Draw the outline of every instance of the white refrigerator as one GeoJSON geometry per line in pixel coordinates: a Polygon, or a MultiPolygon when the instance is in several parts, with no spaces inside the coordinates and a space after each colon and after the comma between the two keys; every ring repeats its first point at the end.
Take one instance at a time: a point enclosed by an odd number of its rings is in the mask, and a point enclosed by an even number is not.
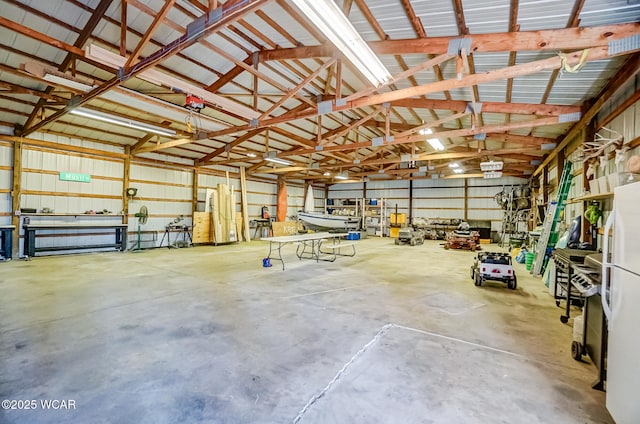
{"type": "Polygon", "coordinates": [[[606,406],[617,424],[640,424],[640,334],[639,330],[640,324],[640,182],[614,188],[614,206],[605,226],[603,240],[603,275],[602,296],[603,308],[608,321],[608,332],[606,394],[606,406]],[[606,236],[613,227],[612,239],[606,236]]]}

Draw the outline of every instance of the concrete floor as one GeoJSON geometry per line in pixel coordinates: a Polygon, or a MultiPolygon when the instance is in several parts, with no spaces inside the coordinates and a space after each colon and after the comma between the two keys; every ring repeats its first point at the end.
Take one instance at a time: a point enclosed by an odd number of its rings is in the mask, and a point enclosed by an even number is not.
{"type": "Polygon", "coordinates": [[[612,423],[604,405],[604,394],[589,388],[597,375],[592,365],[570,359],[571,326],[559,323],[560,311],[539,279],[531,278],[522,265],[516,264],[519,288],[513,292],[498,282],[475,287],[468,274],[474,254],[468,251],[445,251],[436,240],[420,246],[396,246],[391,239],[371,238],[357,242],[358,255],[328,264],[296,259],[292,245],[285,248],[288,269],[261,267],[268,246],[263,242],[226,246],[46,257],[0,263],[0,399],[27,400],[74,400],[76,409],[44,410],[39,402],[35,410],[0,410],[0,423],[484,423],[612,423]]]}

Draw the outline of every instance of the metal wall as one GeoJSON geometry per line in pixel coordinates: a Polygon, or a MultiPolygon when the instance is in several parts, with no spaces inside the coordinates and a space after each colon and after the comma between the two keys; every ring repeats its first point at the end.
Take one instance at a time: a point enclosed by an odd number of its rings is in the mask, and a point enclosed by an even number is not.
{"type": "MultiPolygon", "coordinates": [[[[500,231],[503,217],[503,211],[495,200],[495,195],[507,187],[517,186],[528,183],[528,179],[511,177],[489,180],[477,178],[466,179],[466,189],[464,179],[418,179],[413,181],[413,208],[411,216],[415,218],[453,218],[473,220],[491,220],[493,230],[500,231]]],[[[405,180],[387,180],[383,181],[370,181],[366,183],[366,198],[384,199],[389,214],[395,212],[397,204],[398,213],[409,213],[409,182],[405,180]]],[[[346,183],[330,186],[329,199],[362,199],[364,183],[346,183]]]]}
{"type": "MultiPolygon", "coordinates": [[[[37,210],[35,215],[21,214],[21,225],[26,217],[33,223],[48,223],[97,222],[122,223],[122,188],[123,160],[103,157],[90,153],[75,153],[24,143],[22,150],[21,194],[18,205],[12,205],[12,209],[31,208],[37,210]],[[60,172],[67,172],[90,175],[90,182],[63,181],[60,172]],[[41,215],[42,209],[49,209],[51,213],[41,215]],[[92,212],[106,212],[102,214],[87,213],[92,212]]],[[[66,236],[57,231],[55,237],[46,237],[52,231],[40,231],[37,243],[39,247],[56,247],[78,245],[106,244],[114,242],[114,231],[100,235],[101,231],[91,230],[70,230],[66,236]]],[[[122,153],[122,149],[77,139],[70,139],[49,134],[38,134],[31,138],[50,143],[72,145],[85,149],[95,149],[106,150],[115,153],[122,153]]],[[[21,239],[19,245],[20,253],[23,244],[21,239]]],[[[20,225],[19,230],[23,236],[23,231],[20,225]]]]}
{"type": "Polygon", "coordinates": [[[173,223],[188,226],[192,225],[192,190],[193,173],[190,169],[184,170],[176,168],[132,162],[130,168],[130,186],[138,189],[136,196],[129,201],[129,245],[133,246],[137,241],[138,220],[135,216],[142,206],[146,206],[149,215],[145,225],[140,225],[141,235],[141,247],[145,248],[150,247],[167,246],[182,235],[178,232],[166,232],[166,227],[173,223]]]}
{"type": "Polygon", "coordinates": [[[0,225],[11,225],[11,219],[12,209],[11,200],[12,180],[13,148],[11,144],[0,141],[0,225]]]}

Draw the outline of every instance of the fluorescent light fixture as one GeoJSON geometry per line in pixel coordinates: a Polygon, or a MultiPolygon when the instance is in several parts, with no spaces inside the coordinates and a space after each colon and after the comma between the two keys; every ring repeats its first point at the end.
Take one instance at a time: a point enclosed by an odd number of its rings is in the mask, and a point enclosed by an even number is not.
{"type": "MultiPolygon", "coordinates": [[[[247,119],[258,119],[261,113],[234,101],[215,94],[202,88],[166,74],[155,69],[148,69],[137,75],[137,77],[148,82],[173,89],[175,91],[187,93],[197,96],[223,109],[247,119]]],[[[86,57],[102,64],[116,69],[120,69],[125,65],[127,58],[90,43],[85,49],[85,57],[86,57]]]]}
{"type": "Polygon", "coordinates": [[[69,79],[53,74],[45,73],[43,79],[52,83],[74,89],[82,92],[86,92],[92,89],[93,87],[87,84],[82,83],[74,80],[69,79]]]}
{"type": "Polygon", "coordinates": [[[448,167],[449,166],[451,168],[459,168],[459,164],[456,162],[452,162],[454,163],[449,163],[448,167]]]}
{"type": "Polygon", "coordinates": [[[271,152],[267,152],[264,156],[264,160],[274,163],[284,165],[291,165],[294,163],[288,160],[276,157],[276,152],[274,151],[269,151],[271,152]]]}
{"type": "Polygon", "coordinates": [[[278,164],[287,165],[292,165],[293,163],[287,160],[278,158],[276,157],[265,157],[264,159],[267,161],[278,164]]]}
{"type": "Polygon", "coordinates": [[[334,176],[335,179],[344,180],[348,179],[348,172],[343,172],[334,176]]]}
{"type": "Polygon", "coordinates": [[[454,173],[459,174],[463,173],[465,171],[461,168],[454,168],[453,171],[454,173]]]}
{"type": "Polygon", "coordinates": [[[254,153],[248,152],[250,153],[246,153],[246,156],[252,158],[254,158],[258,156],[254,153]]]}
{"type": "Polygon", "coordinates": [[[379,59],[373,52],[338,6],[333,0],[293,0],[293,2],[300,10],[340,51],[375,87],[386,84],[392,76],[379,59]]]}
{"type": "Polygon", "coordinates": [[[485,179],[499,178],[502,177],[502,171],[487,171],[489,172],[484,172],[483,177],[485,179]]]}
{"type": "Polygon", "coordinates": [[[503,168],[503,162],[499,162],[489,161],[487,162],[481,162],[480,165],[481,171],[495,171],[502,170],[503,168]]]}
{"type": "Polygon", "coordinates": [[[97,111],[90,110],[85,108],[79,107],[70,111],[71,114],[110,123],[143,131],[168,136],[176,136],[176,131],[169,129],[144,123],[142,122],[129,119],[97,111]]]}
{"type": "Polygon", "coordinates": [[[323,176],[330,176],[331,174],[330,172],[326,171],[323,173],[323,176]]]}
{"type": "MultiPolygon", "coordinates": [[[[431,146],[434,150],[439,151],[444,151],[445,147],[442,143],[438,138],[427,138],[426,140],[431,146]]],[[[433,134],[432,130],[428,128],[426,129],[422,129],[418,132],[422,135],[428,135],[433,134]]]]}

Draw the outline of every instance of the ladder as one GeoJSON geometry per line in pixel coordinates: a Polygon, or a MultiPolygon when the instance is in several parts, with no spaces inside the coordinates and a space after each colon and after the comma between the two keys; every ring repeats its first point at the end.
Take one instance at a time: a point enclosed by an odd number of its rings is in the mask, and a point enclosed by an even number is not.
{"type": "Polygon", "coordinates": [[[532,270],[532,275],[537,276],[541,275],[545,264],[546,253],[548,248],[553,248],[557,242],[558,234],[557,226],[561,212],[565,209],[565,204],[570,188],[573,176],[572,171],[572,163],[568,160],[564,166],[555,201],[550,202],[545,217],[541,234],[537,246],[536,254],[532,270]]]}

